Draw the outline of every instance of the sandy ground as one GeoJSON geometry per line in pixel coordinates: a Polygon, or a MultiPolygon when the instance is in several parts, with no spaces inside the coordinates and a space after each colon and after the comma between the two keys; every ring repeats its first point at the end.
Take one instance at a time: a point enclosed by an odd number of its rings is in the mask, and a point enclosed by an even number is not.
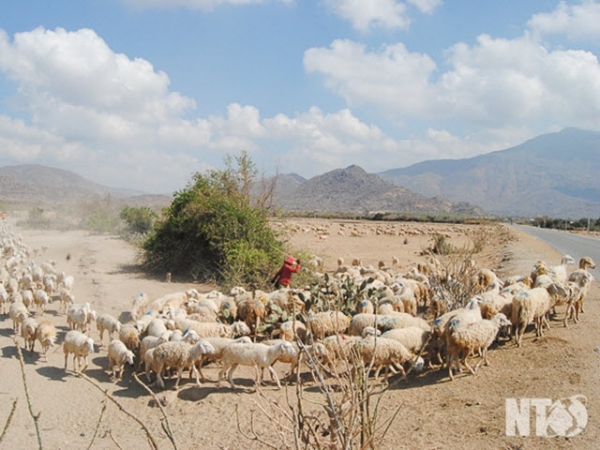
{"type": "MultiPolygon", "coordinates": [[[[504,342],[490,350],[490,365],[481,367],[475,376],[464,373],[449,381],[446,371],[428,370],[387,391],[382,402],[382,415],[388,415],[400,405],[400,411],[379,449],[478,449],[597,448],[600,441],[600,340],[598,286],[596,281],[589,295],[581,322],[564,329],[559,322],[563,309],[544,338],[536,339],[531,331],[527,331],[522,348],[504,342]],[[532,410],[531,437],[506,437],[505,404],[507,398],[548,398],[553,400],[585,395],[588,421],[582,433],[569,438],[535,437],[535,415],[532,410]]],[[[59,345],[51,349],[46,360],[38,354],[24,351],[24,371],[34,414],[38,414],[44,449],[85,449],[93,442],[94,449],[125,448],[147,448],[146,437],[140,426],[104,397],[99,390],[72,372],[72,360],[66,372],[60,343],[66,331],[66,317],[58,312],[59,306],[55,301],[45,314],[59,329],[59,345]],[[108,406],[101,417],[104,402],[108,406]]],[[[35,261],[56,260],[58,269],[75,276],[74,294],[78,303],[90,302],[98,313],[106,312],[125,320],[134,297],[143,291],[153,298],[194,287],[205,292],[215,287],[188,283],[170,283],[146,277],[135,270],[135,249],[115,237],[91,235],[83,231],[58,232],[21,230],[12,225],[10,230],[21,235],[24,242],[34,248],[47,248],[35,261]]],[[[186,379],[179,391],[172,390],[174,380],[168,380],[165,392],[154,388],[164,403],[179,449],[267,449],[264,443],[250,440],[239,433],[235,413],[238,408],[243,430],[249,430],[251,412],[255,411],[255,429],[264,440],[280,446],[272,423],[278,419],[272,413],[267,417],[260,413],[260,407],[268,407],[269,398],[285,405],[286,390],[279,391],[268,380],[262,390],[264,398],[252,391],[252,371],[239,368],[235,379],[244,389],[234,393],[225,383],[217,390],[215,382],[219,367],[209,365],[205,371],[209,379],[200,389],[186,379]]],[[[364,265],[399,257],[402,271],[424,260],[420,252],[430,245],[433,234],[444,233],[455,246],[467,242],[466,229],[473,233],[476,227],[425,224],[393,224],[297,220],[290,241],[292,245],[325,257],[327,270],[334,269],[338,256],[345,259],[360,258],[364,265]]],[[[10,449],[33,448],[38,445],[34,424],[28,410],[10,319],[5,315],[0,318],[0,399],[0,426],[4,425],[14,399],[18,399],[16,411],[0,447],[10,449]]],[[[173,448],[161,427],[162,415],[150,397],[133,379],[129,367],[122,381],[114,381],[107,371],[106,338],[103,346],[94,326],[91,333],[97,345],[86,374],[147,425],[161,449],[173,448]]],[[[501,276],[527,273],[539,258],[556,265],[562,257],[550,248],[520,232],[511,231],[511,239],[490,240],[477,258],[480,266],[496,269],[501,276]]],[[[323,400],[309,379],[302,387],[307,396],[318,402],[323,400]]],[[[23,348],[23,340],[17,336],[17,341],[23,348]]],[[[278,365],[282,375],[286,366],[278,365]]]]}

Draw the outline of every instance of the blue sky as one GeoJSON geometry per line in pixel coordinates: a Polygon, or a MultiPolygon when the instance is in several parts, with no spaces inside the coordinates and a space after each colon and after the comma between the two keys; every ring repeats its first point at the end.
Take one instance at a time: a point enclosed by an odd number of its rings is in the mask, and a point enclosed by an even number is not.
{"type": "Polygon", "coordinates": [[[260,171],[267,174],[295,172],[307,178],[356,163],[372,174],[430,159],[465,158],[517,145],[537,135],[570,127],[600,130],[600,1],[446,0],[65,0],[41,1],[3,0],[0,4],[0,165],[37,163],[70,170],[99,183],[154,193],[171,193],[186,186],[194,172],[221,167],[225,156],[248,151],[260,171]]]}

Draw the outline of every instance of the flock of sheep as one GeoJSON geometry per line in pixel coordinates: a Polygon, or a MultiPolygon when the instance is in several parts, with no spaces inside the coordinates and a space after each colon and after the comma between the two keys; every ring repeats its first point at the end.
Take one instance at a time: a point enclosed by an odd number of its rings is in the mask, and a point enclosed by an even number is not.
{"type": "Polygon", "coordinates": [[[121,379],[128,365],[142,373],[159,388],[165,388],[165,376],[176,375],[175,388],[179,387],[184,371],[188,370],[198,386],[206,379],[201,369],[208,364],[220,364],[216,387],[226,378],[235,389],[233,374],[239,365],[255,368],[255,383],[261,383],[266,368],[277,385],[282,387],[274,366],[276,362],[289,364],[291,380],[303,366],[330,376],[346,368],[352,359],[373,370],[375,380],[384,369],[386,383],[390,372],[406,374],[408,368],[445,367],[451,379],[464,367],[473,374],[483,362],[487,365],[487,350],[502,334],[512,337],[519,347],[529,324],[533,324],[536,336],[542,336],[557,305],[565,308],[564,326],[570,320],[579,321],[585,297],[593,279],[589,271],[596,264],[588,257],[581,258],[578,269],[570,271],[568,267],[575,262],[569,256],[554,267],[541,260],[527,273],[501,280],[492,270],[470,266],[467,275],[477,289],[464,306],[451,303],[448,285],[458,281],[447,274],[436,258],[405,273],[397,271],[397,260],[387,267],[382,261],[379,267],[364,266],[358,259],[347,265],[340,257],[336,271],[326,277],[322,274],[323,259],[316,257],[304,264],[332,295],[330,303],[310,302],[315,292],[308,289],[283,289],[270,292],[246,290],[240,286],[226,293],[219,291],[201,293],[194,289],[153,298],[143,292],[133,299],[128,321],[123,323],[107,313],[98,314],[90,303],[77,304],[71,292],[75,279],[59,270],[56,263],[35,261],[40,255],[9,230],[3,228],[0,239],[0,299],[3,314],[9,313],[15,335],[21,335],[26,349],[33,352],[38,341],[43,355],[57,343],[57,330],[51,321],[44,318],[47,308],[56,302],[68,328],[62,343],[66,370],[71,355],[74,370],[85,372],[89,357],[97,347],[90,334],[95,323],[103,347],[105,331],[108,337],[106,367],[116,379],[121,379]],[[350,311],[338,308],[343,283],[364,286],[350,311]],[[287,312],[291,319],[279,322],[270,336],[264,336],[261,326],[274,310],[287,312]],[[481,357],[473,368],[470,359],[481,357]]]}

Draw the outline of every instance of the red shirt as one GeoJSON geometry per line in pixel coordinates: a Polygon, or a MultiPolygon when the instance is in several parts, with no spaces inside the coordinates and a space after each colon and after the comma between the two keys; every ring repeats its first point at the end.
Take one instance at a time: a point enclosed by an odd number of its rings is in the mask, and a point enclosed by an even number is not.
{"type": "Polygon", "coordinates": [[[275,276],[275,278],[279,284],[283,286],[288,287],[291,281],[291,273],[298,273],[300,269],[300,264],[296,263],[295,266],[291,264],[284,262],[283,266],[280,269],[275,276]]]}

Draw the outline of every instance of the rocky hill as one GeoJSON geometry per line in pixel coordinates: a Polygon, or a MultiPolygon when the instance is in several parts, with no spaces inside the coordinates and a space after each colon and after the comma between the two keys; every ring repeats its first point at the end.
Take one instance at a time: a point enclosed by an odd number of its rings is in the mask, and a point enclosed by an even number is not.
{"type": "Polygon", "coordinates": [[[463,201],[476,204],[492,213],[505,216],[538,216],[545,215],[565,218],[600,217],[600,132],[570,128],[557,133],[541,135],[515,147],[467,159],[426,161],[404,168],[391,169],[378,174],[388,181],[428,196],[442,195],[452,201],[463,201]]]}
{"type": "Polygon", "coordinates": [[[276,205],[283,209],[293,211],[306,211],[340,213],[366,213],[440,213],[463,214],[474,216],[486,215],[484,211],[479,207],[462,202],[451,202],[439,196],[429,198],[405,188],[397,186],[374,174],[369,174],[359,166],[353,165],[343,169],[337,169],[302,182],[294,189],[290,189],[288,178],[278,180],[276,192],[276,205]]]}

